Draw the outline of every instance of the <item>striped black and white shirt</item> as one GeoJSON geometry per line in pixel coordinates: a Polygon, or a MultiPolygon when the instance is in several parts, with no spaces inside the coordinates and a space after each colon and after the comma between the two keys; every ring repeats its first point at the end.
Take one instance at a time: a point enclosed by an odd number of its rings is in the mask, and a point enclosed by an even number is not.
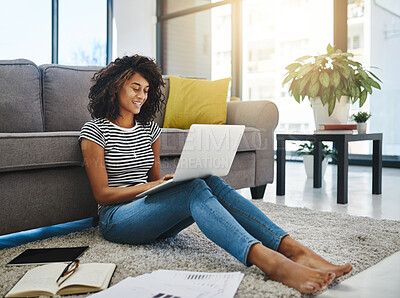
{"type": "Polygon", "coordinates": [[[136,121],[134,128],[122,128],[104,118],[87,121],[82,128],[80,133],[79,142],[83,138],[93,141],[104,148],[104,155],[106,170],[108,178],[108,186],[113,187],[125,187],[132,186],[147,182],[148,176],[148,172],[154,164],[154,155],[151,147],[161,133],[161,129],[154,121],[146,125],[136,121]]]}

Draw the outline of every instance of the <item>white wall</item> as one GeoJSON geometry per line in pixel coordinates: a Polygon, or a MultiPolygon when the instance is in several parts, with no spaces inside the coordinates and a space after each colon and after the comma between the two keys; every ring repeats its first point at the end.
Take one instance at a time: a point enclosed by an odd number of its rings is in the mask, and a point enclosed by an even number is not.
{"type": "Polygon", "coordinates": [[[139,54],[155,58],[156,54],[156,0],[114,0],[114,17],[113,40],[113,59],[126,55],[139,54]]]}

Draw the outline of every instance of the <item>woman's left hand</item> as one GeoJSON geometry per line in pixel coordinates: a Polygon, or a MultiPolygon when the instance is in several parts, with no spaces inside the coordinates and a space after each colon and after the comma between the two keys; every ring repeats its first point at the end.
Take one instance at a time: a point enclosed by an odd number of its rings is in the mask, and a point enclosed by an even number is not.
{"type": "Polygon", "coordinates": [[[174,177],[174,173],[169,173],[171,174],[166,174],[162,179],[166,181],[166,180],[170,180],[171,179],[174,177]]]}

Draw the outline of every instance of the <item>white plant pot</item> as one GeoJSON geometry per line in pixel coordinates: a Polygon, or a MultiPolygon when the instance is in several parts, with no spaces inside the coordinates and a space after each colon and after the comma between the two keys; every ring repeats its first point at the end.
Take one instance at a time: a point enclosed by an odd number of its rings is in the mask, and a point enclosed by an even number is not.
{"type": "Polygon", "coordinates": [[[342,96],[340,101],[336,101],[335,107],[331,116],[329,116],[328,109],[328,104],[326,104],[323,107],[320,97],[312,98],[310,100],[314,113],[314,117],[316,129],[317,131],[320,124],[347,124],[349,116],[350,105],[350,101],[348,96],[342,96]]]}
{"type": "MultiPolygon", "coordinates": [[[[305,167],[306,175],[307,173],[307,178],[313,178],[313,166],[314,156],[312,155],[303,155],[303,162],[305,167]]],[[[328,163],[328,158],[324,158],[322,161],[322,177],[324,176],[328,163]]]]}
{"type": "Polygon", "coordinates": [[[365,123],[357,123],[357,129],[359,134],[366,134],[367,130],[367,123],[363,122],[365,123]]]}

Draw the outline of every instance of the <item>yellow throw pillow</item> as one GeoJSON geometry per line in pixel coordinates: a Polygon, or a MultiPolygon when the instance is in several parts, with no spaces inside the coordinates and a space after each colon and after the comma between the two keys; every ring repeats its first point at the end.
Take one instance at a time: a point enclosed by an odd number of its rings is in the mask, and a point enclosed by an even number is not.
{"type": "Polygon", "coordinates": [[[173,128],[188,129],[193,124],[225,124],[227,111],[227,99],[229,84],[231,79],[229,78],[213,81],[198,79],[192,79],[182,78],[171,75],[169,78],[170,89],[165,114],[163,128],[173,128]]]}

